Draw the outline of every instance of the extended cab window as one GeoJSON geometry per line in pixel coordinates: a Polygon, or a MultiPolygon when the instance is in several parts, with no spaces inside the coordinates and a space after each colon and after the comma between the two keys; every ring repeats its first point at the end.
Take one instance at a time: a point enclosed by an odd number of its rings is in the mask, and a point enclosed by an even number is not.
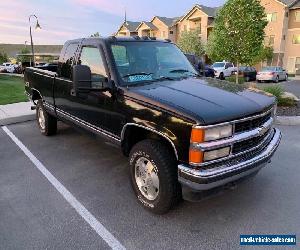
{"type": "Polygon", "coordinates": [[[72,79],[71,72],[73,71],[71,70],[73,65],[74,65],[74,59],[75,55],[78,45],[77,43],[70,43],[66,49],[61,68],[61,72],[60,73],[61,77],[68,79],[72,79]]]}
{"type": "Polygon", "coordinates": [[[83,47],[81,52],[80,59],[80,64],[83,65],[89,66],[92,74],[92,87],[98,88],[101,84],[107,77],[106,71],[104,65],[101,54],[99,48],[93,47],[83,47]]]}

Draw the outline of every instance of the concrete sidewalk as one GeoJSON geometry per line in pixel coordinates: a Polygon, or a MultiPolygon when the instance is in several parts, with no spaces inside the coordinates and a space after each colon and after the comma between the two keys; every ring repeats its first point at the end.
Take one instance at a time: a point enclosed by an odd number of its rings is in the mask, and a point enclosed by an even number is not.
{"type": "Polygon", "coordinates": [[[27,121],[36,119],[35,118],[35,113],[34,109],[32,112],[31,108],[32,104],[31,102],[22,102],[18,103],[5,105],[0,105],[0,126],[16,123],[27,121]]]}

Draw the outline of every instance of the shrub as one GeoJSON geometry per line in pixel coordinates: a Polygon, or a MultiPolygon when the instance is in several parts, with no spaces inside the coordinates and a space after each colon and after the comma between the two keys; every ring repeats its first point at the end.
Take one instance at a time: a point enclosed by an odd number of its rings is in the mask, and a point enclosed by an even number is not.
{"type": "Polygon", "coordinates": [[[264,91],[273,95],[277,98],[278,101],[281,98],[284,93],[284,89],[280,86],[268,86],[263,88],[264,91]]]}
{"type": "Polygon", "coordinates": [[[284,90],[281,86],[268,86],[263,88],[264,91],[271,94],[276,97],[278,104],[278,106],[293,106],[297,105],[297,103],[293,98],[287,97],[283,98],[284,90]]]}
{"type": "Polygon", "coordinates": [[[278,106],[290,107],[298,105],[297,104],[297,102],[292,98],[287,97],[285,98],[279,98],[278,101],[278,106]]]}
{"type": "MultiPolygon", "coordinates": [[[[236,83],[236,76],[231,76],[226,79],[230,82],[236,83]]],[[[239,84],[241,84],[245,83],[245,78],[240,76],[239,76],[238,80],[239,84]]]]}

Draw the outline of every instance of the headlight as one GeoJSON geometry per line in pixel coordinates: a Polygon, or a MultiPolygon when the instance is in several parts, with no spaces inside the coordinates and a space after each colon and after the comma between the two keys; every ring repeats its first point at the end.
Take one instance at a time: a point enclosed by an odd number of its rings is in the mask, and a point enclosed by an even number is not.
{"type": "MultiPolygon", "coordinates": [[[[190,140],[191,144],[207,142],[221,139],[231,137],[233,134],[233,125],[228,125],[218,126],[210,128],[203,129],[201,128],[193,128],[191,133],[191,137],[190,140]]],[[[230,153],[230,147],[227,147],[210,151],[208,151],[204,152],[192,146],[191,147],[189,151],[189,162],[195,164],[201,163],[207,161],[213,160],[228,156],[230,153]]]]}
{"type": "Polygon", "coordinates": [[[233,126],[231,125],[223,125],[225,126],[221,126],[205,129],[203,129],[193,128],[191,136],[191,142],[194,143],[198,143],[216,140],[229,137],[232,136],[233,132],[233,126]]]}
{"type": "Polygon", "coordinates": [[[204,139],[205,141],[209,141],[216,140],[232,136],[233,131],[232,126],[233,125],[227,125],[225,126],[218,127],[207,129],[205,130],[205,134],[204,139]]]}
{"type": "Polygon", "coordinates": [[[214,160],[228,156],[230,153],[230,147],[226,147],[224,148],[211,151],[204,152],[204,156],[203,160],[206,161],[214,160]]]}

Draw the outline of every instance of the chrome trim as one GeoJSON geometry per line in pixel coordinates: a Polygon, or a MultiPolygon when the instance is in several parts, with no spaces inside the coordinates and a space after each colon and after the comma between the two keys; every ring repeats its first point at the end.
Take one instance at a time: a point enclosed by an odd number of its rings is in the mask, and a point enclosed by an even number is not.
{"type": "Polygon", "coordinates": [[[46,102],[43,102],[43,105],[47,108],[52,110],[53,112],[55,109],[55,107],[53,105],[46,102]]]}
{"type": "MultiPolygon", "coordinates": [[[[47,75],[44,71],[44,74],[36,72],[34,72],[35,74],[41,76],[45,77],[52,78],[56,77],[56,75],[47,75]]],[[[49,72],[50,72],[50,71],[49,70],[49,72]]],[[[47,71],[47,73],[48,73],[48,72],[47,71]]],[[[56,74],[56,73],[55,72],[55,74],[56,74]]]]}
{"type": "Polygon", "coordinates": [[[163,137],[168,140],[171,144],[173,148],[177,161],[178,159],[178,155],[177,150],[174,144],[169,137],[162,133],[158,131],[148,127],[134,123],[126,123],[123,127],[121,133],[121,141],[123,141],[125,133],[127,126],[135,126],[140,127],[155,133],[163,137]]]}
{"type": "Polygon", "coordinates": [[[267,111],[263,113],[256,115],[244,118],[221,123],[212,125],[195,125],[194,128],[204,129],[208,128],[212,128],[220,126],[229,125],[231,124],[232,125],[236,123],[242,122],[255,119],[261,117],[262,117],[273,111],[274,107],[274,106],[267,111]]]}
{"type": "MultiPolygon", "coordinates": [[[[194,167],[198,167],[207,166],[212,164],[217,163],[224,161],[229,160],[233,158],[237,157],[255,150],[262,146],[267,140],[268,140],[272,133],[272,130],[271,130],[261,143],[260,143],[256,146],[242,152],[234,154],[230,154],[229,156],[225,157],[210,161],[199,164],[197,163],[194,164],[192,163],[189,164],[194,167]]],[[[231,151],[232,149],[234,147],[231,147],[231,151]]]]}
{"type": "Polygon", "coordinates": [[[178,168],[179,176],[181,172],[182,173],[191,177],[192,178],[200,178],[198,179],[204,178],[202,179],[218,177],[238,170],[243,170],[243,169],[260,162],[266,159],[272,155],[276,150],[281,140],[281,133],[278,129],[274,129],[275,131],[274,135],[270,143],[266,147],[264,151],[260,154],[256,156],[251,159],[244,161],[234,165],[230,166],[225,165],[217,168],[209,169],[199,169],[201,170],[194,169],[189,166],[180,164],[179,166],[178,164],[178,168]]]}
{"type": "Polygon", "coordinates": [[[121,140],[111,133],[107,131],[93,125],[70,114],[61,110],[56,108],[56,112],[60,114],[70,120],[72,120],[76,123],[80,123],[79,124],[105,136],[116,141],[120,143],[121,141],[121,140]]]}
{"type": "Polygon", "coordinates": [[[193,144],[191,144],[191,147],[202,151],[208,151],[229,146],[233,146],[233,144],[242,141],[246,140],[263,135],[270,129],[273,123],[273,118],[271,117],[270,119],[261,126],[255,129],[246,132],[240,133],[228,138],[219,140],[201,143],[193,144]]]}

